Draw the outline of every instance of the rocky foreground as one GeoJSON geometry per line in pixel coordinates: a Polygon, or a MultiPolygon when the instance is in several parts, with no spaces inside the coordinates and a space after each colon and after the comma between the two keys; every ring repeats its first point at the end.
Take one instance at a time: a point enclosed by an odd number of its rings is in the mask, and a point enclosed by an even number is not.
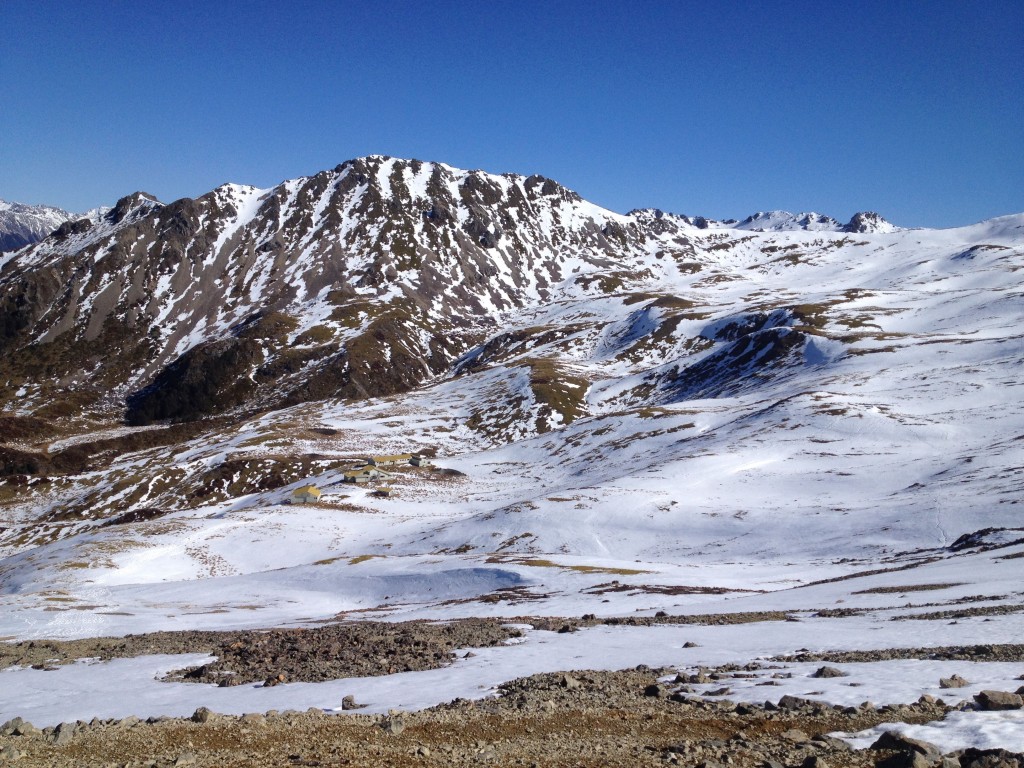
{"type": "MultiPolygon", "coordinates": [[[[887,722],[923,723],[943,718],[951,708],[930,696],[906,706],[836,707],[793,697],[757,705],[697,699],[686,692],[687,676],[665,683],[672,670],[641,667],[627,671],[544,674],[512,681],[501,687],[498,697],[480,701],[460,700],[419,712],[393,712],[387,715],[328,715],[318,710],[220,715],[201,707],[190,719],[166,718],[79,721],[41,730],[17,718],[0,726],[0,763],[22,766],[152,768],[219,766],[379,766],[472,765],[585,766],[655,765],[729,766],[759,768],[874,766],[897,768],[1024,768],[1024,755],[995,750],[970,750],[944,755],[929,743],[886,734],[869,749],[854,750],[828,733],[857,731],[887,722]]],[[[723,678],[746,674],[738,667],[713,672],[723,678]]],[[[358,709],[359,702],[349,699],[345,706],[358,709]]]]}
{"type": "MultiPolygon", "coordinates": [[[[790,696],[757,704],[728,702],[730,680],[749,678],[760,666],[756,663],[685,673],[642,666],[623,672],[590,671],[537,675],[505,683],[494,698],[477,701],[458,700],[423,711],[362,715],[357,697],[345,697],[343,714],[331,715],[318,710],[221,715],[202,707],[191,717],[79,721],[41,729],[17,717],[0,726],[0,765],[147,768],[219,766],[465,765],[600,766],[641,765],[733,766],[741,768],[842,768],[849,765],[892,768],[1024,768],[1024,755],[974,749],[946,755],[928,743],[886,734],[869,749],[855,750],[829,733],[860,731],[886,722],[923,723],[942,719],[953,708],[928,695],[911,705],[839,707],[790,696]],[[693,685],[721,683],[716,700],[701,699],[693,685]]],[[[469,619],[450,622],[346,622],[309,628],[204,632],[168,632],[66,641],[27,641],[0,645],[0,668],[29,665],[44,669],[86,657],[105,659],[156,653],[212,652],[217,662],[170,673],[171,680],[224,685],[257,682],[267,686],[447,666],[459,648],[496,645],[519,631],[495,619],[469,619]]],[[[826,662],[928,657],[1012,661],[1024,659],[1023,645],[986,645],[923,649],[892,649],[812,656],[826,662]]],[[[1016,692],[985,692],[958,709],[1024,709],[1023,687],[1016,692]]],[[[758,613],[686,617],[636,617],[629,621],[713,623],[757,620],[758,613]]],[[[522,618],[535,627],[565,632],[600,621],[588,615],[582,619],[522,618]]],[[[824,665],[815,676],[843,675],[839,670],[824,665]]],[[[954,677],[942,687],[956,687],[965,682],[954,677]]]]}

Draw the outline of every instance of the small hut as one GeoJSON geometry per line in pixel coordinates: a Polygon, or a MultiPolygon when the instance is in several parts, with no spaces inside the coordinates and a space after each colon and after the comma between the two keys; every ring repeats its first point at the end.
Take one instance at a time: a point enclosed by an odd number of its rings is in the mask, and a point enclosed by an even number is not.
{"type": "Polygon", "coordinates": [[[408,463],[412,459],[413,454],[399,454],[395,455],[386,455],[372,456],[367,459],[367,464],[373,466],[391,466],[408,463]]]}
{"type": "Polygon", "coordinates": [[[291,496],[291,502],[296,504],[303,503],[310,503],[318,501],[323,493],[314,485],[309,484],[296,489],[291,496]]]}
{"type": "Polygon", "coordinates": [[[383,479],[387,479],[392,476],[374,466],[368,465],[357,469],[346,471],[343,476],[344,482],[349,482],[359,484],[363,484],[368,483],[372,480],[383,479]]]}

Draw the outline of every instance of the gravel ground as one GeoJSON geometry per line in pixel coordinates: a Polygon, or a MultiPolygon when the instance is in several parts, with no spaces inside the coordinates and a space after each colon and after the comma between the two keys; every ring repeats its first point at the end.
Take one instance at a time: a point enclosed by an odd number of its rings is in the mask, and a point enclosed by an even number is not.
{"type": "Polygon", "coordinates": [[[0,669],[15,665],[48,667],[82,658],[112,659],[155,654],[207,653],[218,656],[216,663],[171,673],[170,679],[205,683],[216,682],[228,685],[272,680],[316,682],[349,677],[361,677],[444,667],[450,663],[455,649],[499,645],[520,632],[495,619],[467,619],[448,622],[355,622],[302,629],[161,632],[115,638],[95,638],[67,641],[39,640],[0,645],[0,669]]]}
{"type": "Polygon", "coordinates": [[[133,719],[64,725],[38,733],[24,725],[27,735],[0,736],[0,754],[21,766],[124,766],[160,768],[175,766],[408,766],[531,765],[540,766],[727,765],[743,768],[872,766],[899,753],[892,750],[853,750],[824,734],[837,730],[861,730],[885,721],[926,722],[943,717],[949,708],[931,700],[900,707],[841,709],[795,699],[789,709],[696,700],[669,694],[671,687],[656,682],[671,671],[640,667],[626,671],[535,675],[505,684],[498,698],[475,702],[461,700],[420,712],[374,716],[347,714],[329,716],[316,711],[220,716],[201,709],[192,720],[166,719],[144,722],[133,719]]]}
{"type": "Polygon", "coordinates": [[[957,646],[897,648],[866,651],[838,651],[818,653],[803,653],[792,655],[775,657],[774,661],[791,662],[803,662],[822,661],[835,663],[869,662],[908,659],[957,660],[984,662],[1017,662],[1024,661],[1024,644],[985,644],[981,645],[957,646]]]}
{"type": "MultiPolygon", "coordinates": [[[[913,762],[911,745],[855,751],[825,734],[835,731],[857,731],[885,722],[923,723],[943,718],[950,708],[928,696],[912,706],[841,708],[786,696],[775,706],[701,700],[686,691],[687,676],[676,677],[677,686],[657,682],[675,671],[642,667],[618,672],[578,671],[534,676],[506,683],[496,699],[454,702],[418,712],[368,716],[353,712],[329,716],[319,711],[254,713],[236,717],[199,710],[192,719],[168,718],[68,723],[41,731],[16,719],[0,727],[0,765],[73,767],[174,768],[225,766],[407,766],[438,765],[631,766],[679,764],[707,768],[839,768],[877,765],[896,768],[1024,768],[1024,757],[1007,754],[958,753],[941,762],[938,752],[913,762]]],[[[112,638],[0,644],[0,668],[16,664],[47,666],[85,657],[111,658],[149,654],[207,652],[219,656],[217,663],[178,672],[175,678],[205,682],[263,681],[280,684],[442,667],[449,664],[455,649],[496,645],[519,633],[504,619],[471,619],[447,622],[351,622],[310,628],[211,632],[167,632],[112,638]]],[[[1024,645],[980,645],[939,648],[913,648],[800,655],[778,660],[846,662],[912,658],[966,659],[976,661],[1018,661],[1024,658],[1024,645]]],[[[595,624],[721,623],[786,620],[785,613],[611,619],[522,618],[513,621],[564,633],[595,624]]],[[[747,673],[732,665],[711,671],[716,680],[747,673]]]]}

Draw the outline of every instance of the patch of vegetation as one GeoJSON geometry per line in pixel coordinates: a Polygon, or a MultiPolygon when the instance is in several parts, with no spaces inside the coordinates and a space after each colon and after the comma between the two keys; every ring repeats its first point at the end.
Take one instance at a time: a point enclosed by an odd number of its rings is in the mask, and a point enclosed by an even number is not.
{"type": "Polygon", "coordinates": [[[380,558],[385,557],[382,555],[364,554],[357,556],[353,557],[348,561],[349,565],[356,565],[360,563],[368,561],[376,558],[380,558]]]}
{"type": "Polygon", "coordinates": [[[604,573],[612,575],[638,575],[651,573],[653,571],[628,568],[607,567],[584,565],[569,565],[559,564],[548,559],[538,558],[517,558],[506,556],[493,555],[487,558],[486,563],[514,563],[518,565],[531,567],[554,568],[584,573],[604,573]]]}
{"type": "MultiPolygon", "coordinates": [[[[568,424],[587,413],[585,397],[590,385],[589,380],[577,374],[570,373],[568,368],[551,358],[541,358],[529,362],[529,379],[531,389],[538,404],[544,408],[559,415],[561,424],[568,424]]],[[[537,432],[546,432],[551,428],[549,415],[543,413],[538,417],[537,432]]]]}
{"type": "Polygon", "coordinates": [[[263,360],[262,344],[251,338],[236,338],[203,343],[191,349],[160,372],[150,385],[130,395],[127,400],[126,423],[137,426],[146,425],[165,420],[178,422],[189,421],[230,409],[243,403],[253,394],[256,385],[249,376],[263,360]]]}
{"type": "Polygon", "coordinates": [[[558,342],[588,329],[587,324],[569,324],[558,326],[541,325],[534,326],[499,334],[488,339],[457,365],[457,374],[462,374],[482,369],[487,366],[510,360],[523,353],[558,342]]]}
{"type": "Polygon", "coordinates": [[[37,416],[0,415],[0,439],[7,441],[37,442],[52,437],[57,431],[56,427],[48,420],[37,416]]]}
{"type": "Polygon", "coordinates": [[[280,488],[308,477],[314,477],[328,470],[346,468],[350,462],[311,454],[298,455],[262,455],[230,457],[204,472],[190,484],[191,489],[187,491],[189,500],[204,503],[280,488]]]}
{"type": "Polygon", "coordinates": [[[580,286],[588,290],[596,283],[599,291],[605,294],[611,294],[619,291],[623,289],[626,283],[625,275],[615,273],[593,273],[578,276],[575,281],[580,286]]]}
{"type": "Polygon", "coordinates": [[[154,508],[144,508],[129,511],[103,522],[102,527],[131,524],[148,521],[155,520],[170,514],[169,510],[158,509],[154,508]]]}
{"type": "Polygon", "coordinates": [[[293,343],[296,346],[312,346],[321,345],[333,341],[334,337],[334,333],[328,326],[322,325],[316,325],[298,335],[293,343]]]}
{"type": "Polygon", "coordinates": [[[818,333],[829,323],[825,313],[830,309],[830,304],[815,303],[796,305],[790,309],[797,322],[793,327],[806,333],[818,333]]]}
{"type": "Polygon", "coordinates": [[[881,586],[852,592],[851,594],[887,594],[939,590],[963,586],[963,583],[936,583],[934,584],[928,584],[881,586]]]}

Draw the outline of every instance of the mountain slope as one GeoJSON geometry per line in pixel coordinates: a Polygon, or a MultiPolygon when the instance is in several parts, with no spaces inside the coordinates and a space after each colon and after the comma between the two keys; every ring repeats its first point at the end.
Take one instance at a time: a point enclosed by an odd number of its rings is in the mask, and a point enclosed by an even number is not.
{"type": "MultiPolygon", "coordinates": [[[[176,629],[174,650],[196,640],[191,630],[284,627],[291,670],[312,665],[295,630],[339,619],[440,620],[488,615],[532,626],[513,644],[460,655],[435,687],[408,673],[314,685],[166,685],[153,675],[206,657],[155,667],[152,657],[38,672],[18,649],[8,656],[24,668],[2,671],[44,722],[129,713],[335,708],[352,689],[372,713],[461,697],[487,696],[493,684],[527,672],[670,664],[695,682],[686,695],[718,697],[726,680],[737,697],[811,697],[842,706],[954,695],[937,683],[954,672],[973,682],[955,695],[1017,687],[1024,620],[1019,562],[1024,555],[1024,355],[1020,331],[1024,278],[1024,213],[951,230],[899,230],[870,213],[843,225],[816,215],[774,213],[726,223],[641,209],[624,216],[600,210],[548,180],[467,172],[414,161],[368,158],[267,190],[233,186],[167,205],[138,193],[98,218],[67,224],[42,243],[0,258],[0,346],[4,403],[0,415],[0,635],[18,640],[110,636],[176,629]],[[346,481],[368,459],[415,453],[433,464],[387,463],[388,476],[366,485],[346,481]],[[815,671],[823,661],[839,664],[847,675],[827,682],[815,671]],[[292,494],[312,482],[323,492],[315,502],[292,494]],[[743,671],[721,679],[702,670],[725,664],[743,671]]],[[[955,713],[980,733],[995,714],[964,711],[955,713]]],[[[277,652],[262,656],[259,680],[280,673],[277,652]]]]}
{"type": "Polygon", "coordinates": [[[88,400],[112,391],[122,398],[134,390],[130,419],[142,422],[155,418],[188,418],[255,399],[264,402],[296,401],[333,394],[356,396],[399,391],[443,370],[500,313],[550,297],[550,287],[573,272],[623,267],[644,252],[644,235],[620,216],[592,206],[550,180],[459,171],[443,165],[369,157],[265,191],[228,184],[200,198],[162,205],[143,194],[123,199],[101,222],[59,232],[39,245],[0,262],[0,350],[15,359],[4,397],[41,378],[37,362],[43,353],[47,378],[64,378],[88,400]],[[215,378],[249,377],[254,385],[249,393],[210,392],[210,408],[153,409],[149,404],[155,390],[138,391],[150,383],[183,403],[192,398],[188,378],[215,378]],[[404,357],[403,376],[393,381],[371,368],[384,347],[404,357]],[[124,352],[117,361],[103,358],[97,351],[116,346],[124,352]]]}
{"type": "MultiPolygon", "coordinates": [[[[46,382],[59,382],[62,396],[72,390],[77,404],[105,413],[126,407],[130,423],[193,419],[230,410],[272,407],[333,396],[360,397],[401,393],[441,373],[493,330],[500,315],[566,296],[602,295],[641,278],[656,283],[676,271],[699,268],[691,238],[709,223],[647,210],[624,216],[596,207],[549,179],[462,171],[445,165],[370,156],[266,190],[227,184],[201,197],[164,205],[142,192],[122,199],[112,210],[91,219],[67,223],[42,243],[0,260],[0,350],[11,362],[0,386],[0,400],[30,411],[53,399],[55,392],[46,382]]],[[[807,229],[807,215],[766,214],[773,229],[807,229]]],[[[858,214],[860,231],[887,231],[885,221],[872,214],[858,214]]]]}

